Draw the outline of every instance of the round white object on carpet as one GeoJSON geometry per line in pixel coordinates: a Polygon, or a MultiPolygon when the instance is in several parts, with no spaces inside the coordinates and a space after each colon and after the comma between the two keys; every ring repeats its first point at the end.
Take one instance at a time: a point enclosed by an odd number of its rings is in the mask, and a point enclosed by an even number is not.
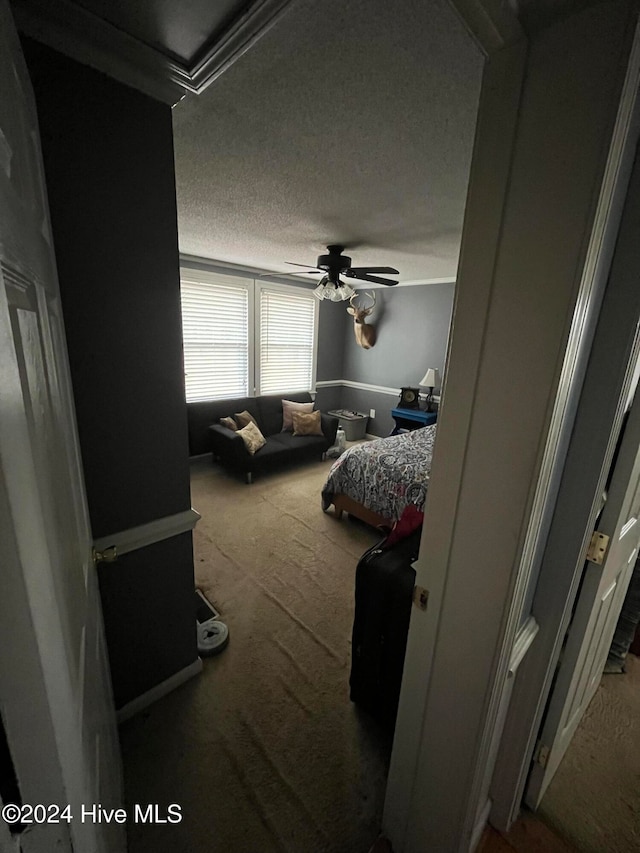
{"type": "Polygon", "coordinates": [[[206,622],[200,623],[196,622],[197,630],[197,644],[199,653],[206,656],[216,654],[224,649],[228,643],[229,637],[228,627],[223,622],[216,620],[207,620],[206,622]]]}

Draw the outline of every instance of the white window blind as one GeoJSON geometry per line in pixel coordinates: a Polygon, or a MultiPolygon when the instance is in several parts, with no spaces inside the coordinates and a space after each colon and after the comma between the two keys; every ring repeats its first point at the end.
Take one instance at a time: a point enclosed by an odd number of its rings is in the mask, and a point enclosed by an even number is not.
{"type": "Polygon", "coordinates": [[[246,286],[210,281],[197,281],[183,277],[181,284],[186,402],[249,396],[249,294],[246,286]]]}
{"type": "Polygon", "coordinates": [[[303,293],[263,286],[259,286],[258,381],[260,395],[287,392],[312,390],[314,381],[315,339],[317,301],[311,292],[303,293]]]}

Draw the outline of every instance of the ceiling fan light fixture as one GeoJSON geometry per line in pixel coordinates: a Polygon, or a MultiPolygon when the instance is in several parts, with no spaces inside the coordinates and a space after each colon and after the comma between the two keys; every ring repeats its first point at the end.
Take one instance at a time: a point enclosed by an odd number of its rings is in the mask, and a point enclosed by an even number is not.
{"type": "Polygon", "coordinates": [[[313,292],[319,300],[326,299],[336,302],[350,299],[356,291],[348,284],[340,279],[340,275],[353,279],[389,286],[397,285],[399,282],[378,276],[377,273],[398,275],[399,271],[391,267],[351,267],[351,257],[342,254],[344,246],[336,244],[327,246],[328,254],[319,256],[315,268],[292,262],[287,262],[288,264],[307,267],[307,274],[314,274],[317,269],[326,273],[313,292]]]}
{"type": "Polygon", "coordinates": [[[327,299],[334,302],[344,301],[351,298],[355,291],[350,285],[338,279],[335,283],[330,280],[329,276],[324,276],[318,285],[314,288],[313,293],[319,300],[327,299]]]}
{"type": "Polygon", "coordinates": [[[340,301],[349,300],[356,292],[349,284],[345,283],[341,283],[336,289],[336,291],[339,295],[340,301]]]}
{"type": "Polygon", "coordinates": [[[314,296],[320,300],[327,298],[327,285],[328,277],[324,276],[316,287],[313,291],[314,296]]]}

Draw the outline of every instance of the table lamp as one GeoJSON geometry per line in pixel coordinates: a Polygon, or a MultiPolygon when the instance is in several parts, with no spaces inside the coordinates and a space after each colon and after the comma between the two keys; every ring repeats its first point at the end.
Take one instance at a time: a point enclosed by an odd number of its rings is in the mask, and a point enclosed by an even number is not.
{"type": "Polygon", "coordinates": [[[428,389],[428,392],[426,396],[426,412],[432,412],[433,389],[440,386],[440,375],[438,369],[429,368],[422,379],[419,383],[420,387],[424,387],[428,389]]]}

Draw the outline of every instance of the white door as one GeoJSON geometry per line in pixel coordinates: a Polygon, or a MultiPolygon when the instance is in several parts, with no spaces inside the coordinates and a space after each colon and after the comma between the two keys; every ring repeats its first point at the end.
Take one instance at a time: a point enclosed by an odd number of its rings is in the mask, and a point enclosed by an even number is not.
{"type": "MultiPolygon", "coordinates": [[[[82,821],[81,804],[102,803],[107,809],[123,805],[120,760],[96,574],[91,557],[91,535],[85,498],[53,249],[51,240],[33,95],[7,1],[0,0],[0,591],[0,709],[23,804],[71,805],[62,822],[27,824],[21,832],[0,822],[0,850],[43,851],[121,852],[126,848],[123,826],[82,821]]],[[[57,817],[53,808],[46,817],[57,817]]]]}
{"type": "Polygon", "coordinates": [[[620,439],[618,452],[611,475],[606,502],[597,523],[597,531],[609,537],[602,564],[586,561],[581,587],[557,672],[524,801],[532,808],[537,808],[601,680],[603,669],[637,556],[640,533],[638,518],[640,511],[640,390],[637,390],[627,422],[620,439]]]}

